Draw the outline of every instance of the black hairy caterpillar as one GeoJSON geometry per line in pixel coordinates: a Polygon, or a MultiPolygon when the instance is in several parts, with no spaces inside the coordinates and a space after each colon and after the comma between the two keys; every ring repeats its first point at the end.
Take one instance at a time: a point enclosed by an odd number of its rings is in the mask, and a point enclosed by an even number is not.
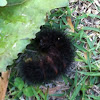
{"type": "Polygon", "coordinates": [[[53,79],[59,75],[65,72],[66,68],[68,68],[72,62],[74,57],[74,50],[70,41],[70,39],[65,36],[64,32],[61,32],[63,31],[47,28],[43,28],[36,34],[36,38],[32,40],[31,41],[31,42],[26,48],[25,52],[19,57],[17,65],[18,67],[18,71],[21,77],[29,84],[31,84],[39,82],[43,82],[48,80],[52,80],[53,79]]]}

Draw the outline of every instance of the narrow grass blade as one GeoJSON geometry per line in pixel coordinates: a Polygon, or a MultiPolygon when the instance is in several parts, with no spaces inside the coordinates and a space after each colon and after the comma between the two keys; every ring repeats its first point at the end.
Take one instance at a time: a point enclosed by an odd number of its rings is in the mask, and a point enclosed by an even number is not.
{"type": "Polygon", "coordinates": [[[82,74],[90,76],[100,76],[100,72],[87,72],[77,71],[81,74],[82,74]]]}
{"type": "Polygon", "coordinates": [[[90,30],[98,32],[100,32],[100,29],[99,28],[89,27],[83,27],[83,30],[90,30]]]}

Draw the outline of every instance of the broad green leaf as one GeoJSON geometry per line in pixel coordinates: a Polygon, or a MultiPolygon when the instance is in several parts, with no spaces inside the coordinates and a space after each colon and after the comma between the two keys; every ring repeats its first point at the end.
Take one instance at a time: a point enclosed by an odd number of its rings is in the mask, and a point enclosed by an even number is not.
{"type": "Polygon", "coordinates": [[[7,1],[5,0],[0,0],[0,6],[6,6],[7,5],[7,1]]]}
{"type": "Polygon", "coordinates": [[[28,87],[24,89],[23,90],[24,95],[28,97],[35,95],[34,94],[34,93],[31,86],[29,87],[28,87]]]}
{"type": "Polygon", "coordinates": [[[19,90],[23,90],[22,89],[24,86],[24,81],[20,78],[17,77],[15,80],[14,84],[19,90]]]}
{"type": "Polygon", "coordinates": [[[62,7],[66,6],[67,4],[67,0],[26,0],[23,4],[22,2],[25,0],[12,1],[14,0],[8,0],[8,4],[12,3],[14,4],[16,4],[12,6],[8,6],[1,8],[0,9],[0,72],[4,71],[6,70],[6,66],[11,65],[13,63],[13,59],[15,59],[17,58],[17,54],[21,52],[25,49],[26,45],[28,45],[30,43],[30,39],[35,38],[35,34],[40,30],[40,26],[45,24],[46,13],[48,12],[49,13],[51,9],[62,7]],[[16,5],[17,4],[15,3],[20,3],[19,5],[16,5]]]}

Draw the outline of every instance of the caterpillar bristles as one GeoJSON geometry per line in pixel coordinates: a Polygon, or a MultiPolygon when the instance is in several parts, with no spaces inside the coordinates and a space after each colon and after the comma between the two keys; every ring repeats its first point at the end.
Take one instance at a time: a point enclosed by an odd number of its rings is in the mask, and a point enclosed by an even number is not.
{"type": "Polygon", "coordinates": [[[54,79],[55,78],[59,75],[60,75],[66,71],[66,68],[68,68],[72,62],[74,57],[74,50],[72,44],[70,40],[62,31],[48,28],[43,28],[36,34],[36,38],[30,41],[32,42],[27,46],[25,51],[19,58],[19,60],[17,64],[18,70],[19,73],[22,78],[29,84],[37,83],[42,82],[43,82],[54,79]]]}

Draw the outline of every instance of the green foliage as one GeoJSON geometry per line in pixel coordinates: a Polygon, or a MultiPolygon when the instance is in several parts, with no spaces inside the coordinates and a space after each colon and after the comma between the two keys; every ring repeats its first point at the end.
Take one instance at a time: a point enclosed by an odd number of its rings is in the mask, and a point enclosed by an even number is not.
{"type": "Polygon", "coordinates": [[[96,28],[90,27],[84,27],[83,30],[92,30],[98,32],[100,32],[100,28],[96,28]]]}
{"type": "MultiPolygon", "coordinates": [[[[99,18],[100,20],[100,16],[92,14],[86,15],[88,14],[82,14],[82,16],[77,16],[77,18],[72,20],[74,22],[75,28],[75,33],[70,33],[70,34],[73,38],[72,40],[76,41],[72,44],[77,48],[77,55],[75,59],[75,61],[77,61],[85,64],[85,66],[81,66],[79,67],[83,70],[77,72],[74,79],[70,79],[69,77],[65,76],[63,76],[63,79],[66,85],[68,85],[69,82],[70,87],[67,91],[67,94],[65,91],[64,94],[55,94],[54,94],[50,96],[55,96],[57,95],[57,97],[61,96],[66,95],[66,100],[80,100],[80,99],[84,100],[88,100],[92,99],[96,98],[98,100],[99,96],[94,96],[94,93],[91,94],[93,95],[87,95],[87,93],[86,93],[89,89],[93,87],[93,85],[100,83],[99,76],[100,78],[100,59],[96,60],[92,58],[93,56],[96,57],[100,54],[100,40],[97,44],[98,38],[97,34],[96,36],[95,34],[95,38],[92,39],[92,41],[91,41],[91,37],[87,34],[84,32],[87,30],[91,30],[93,32],[100,32],[100,29],[98,28],[88,27],[84,27],[81,29],[80,30],[77,28],[79,24],[83,18],[87,18],[88,16],[94,18],[99,18]],[[84,54],[85,52],[87,55],[87,59],[83,56],[84,54]],[[88,83],[86,85],[86,82],[89,77],[88,83]],[[87,48],[86,49],[85,44],[87,44],[87,48]],[[68,95],[73,94],[70,96],[68,95]],[[85,76],[85,77],[83,76],[84,74],[85,76]],[[78,43],[77,41],[78,40],[78,43]],[[89,98],[90,96],[90,99],[89,98]]],[[[63,9],[59,9],[55,12],[54,12],[50,15],[50,19],[48,21],[51,26],[51,27],[58,28],[65,30],[69,28],[66,20],[66,17],[69,16],[71,17],[71,12],[67,6],[67,10],[66,8],[62,10],[63,9]],[[66,12],[65,9],[68,11],[70,11],[68,16],[65,12],[66,12]],[[64,24],[66,25],[64,28],[64,24]]],[[[46,24],[48,25],[47,22],[46,24]]],[[[99,85],[98,87],[100,87],[99,85]]]]}
{"type": "Polygon", "coordinates": [[[89,76],[100,76],[100,72],[80,72],[79,70],[79,73],[89,76]]]}
{"type": "MultiPolygon", "coordinates": [[[[8,93],[6,96],[5,100],[8,100],[9,97],[10,99],[11,100],[19,100],[19,98],[23,97],[23,94],[26,99],[27,97],[27,100],[30,100],[28,98],[33,96],[35,100],[35,98],[38,100],[48,100],[47,97],[48,99],[48,95],[46,92],[45,95],[41,89],[40,89],[38,85],[34,86],[29,85],[31,86],[29,86],[26,84],[24,82],[20,77],[16,77],[13,75],[10,76],[10,77],[8,89],[10,91],[6,92],[8,93]],[[10,98],[11,96],[13,98],[10,98]],[[14,80],[14,85],[13,83],[14,80]]],[[[13,71],[12,73],[14,74],[13,71]]]]}
{"type": "MultiPolygon", "coordinates": [[[[65,83],[69,88],[68,89],[64,91],[62,90],[63,93],[59,94],[60,93],[57,93],[50,95],[46,93],[44,94],[43,92],[37,85],[33,87],[34,86],[27,86],[25,83],[24,86],[20,86],[23,87],[22,90],[21,91],[18,84],[18,86],[12,83],[14,82],[10,80],[14,78],[10,78],[9,86],[8,87],[10,91],[12,96],[13,96],[12,100],[16,100],[16,98],[19,98],[24,94],[27,99],[28,100],[30,99],[28,97],[32,96],[35,98],[33,99],[42,100],[49,100],[49,96],[52,97],[54,96],[59,98],[64,96],[65,98],[65,100],[99,100],[100,98],[100,94],[94,92],[93,89],[94,87],[92,86],[97,86],[95,87],[100,88],[100,60],[98,55],[100,54],[100,40],[98,39],[98,35],[93,34],[91,34],[96,36],[93,38],[88,34],[86,34],[86,30],[91,30],[89,31],[99,33],[100,28],[83,27],[80,29],[77,28],[80,23],[82,24],[81,20],[84,18],[87,18],[88,16],[92,18],[96,18],[100,19],[100,17],[99,15],[89,14],[88,15],[83,13],[80,17],[80,15],[76,18],[72,20],[75,26],[75,33],[67,32],[69,36],[72,36],[74,41],[76,41],[72,44],[77,48],[76,54],[77,53],[75,60],[76,62],[83,63],[81,64],[83,65],[78,67],[80,71],[76,71],[75,77],[73,78],[71,78],[65,75],[64,77],[63,75],[63,79],[65,83]],[[84,56],[84,52],[87,56],[87,58],[85,57],[84,56]],[[87,92],[91,91],[91,93],[90,94],[87,92]],[[95,57],[98,57],[98,59],[95,59],[95,57]],[[87,47],[84,46],[87,45],[87,47]],[[97,94],[99,95],[97,96],[96,96],[97,94]]],[[[62,8],[54,10],[52,12],[48,19],[48,22],[46,22],[46,26],[48,27],[59,28],[63,30],[65,30],[69,28],[68,24],[66,20],[66,17],[69,16],[71,17],[71,12],[70,8],[66,7],[68,8],[62,8]],[[66,10],[70,11],[68,16],[66,10]]],[[[15,76],[16,74],[12,72],[12,73],[10,77],[14,77],[15,78],[15,82],[17,82],[15,76]]],[[[17,79],[20,81],[22,81],[23,80],[17,79]]],[[[23,18],[21,20],[25,21],[23,19],[23,18]]],[[[73,75],[73,70],[72,73],[73,75]]],[[[87,0],[89,1],[91,0],[87,0]]],[[[20,82],[22,83],[24,82],[20,82]]],[[[8,100],[8,98],[6,99],[8,100]]],[[[96,91],[96,88],[95,89],[96,91]]]]}
{"type": "Polygon", "coordinates": [[[35,33],[36,33],[40,30],[40,26],[44,24],[45,22],[46,13],[50,11],[52,9],[60,7],[65,6],[67,2],[66,0],[32,0],[8,0],[8,5],[6,7],[0,8],[0,72],[5,71],[7,66],[12,64],[14,59],[15,59],[17,58],[17,54],[21,52],[25,49],[26,45],[27,45],[31,42],[29,41],[31,38],[35,38],[35,33]]]}
{"type": "Polygon", "coordinates": [[[9,6],[18,5],[23,3],[27,1],[28,0],[7,0],[7,6],[9,6]]]}
{"type": "Polygon", "coordinates": [[[24,89],[23,90],[24,95],[29,97],[34,95],[34,93],[32,89],[32,87],[27,87],[24,89]]]}
{"type": "Polygon", "coordinates": [[[16,87],[20,90],[22,90],[24,86],[24,83],[22,79],[17,77],[15,80],[14,84],[15,86],[16,87]]]}

